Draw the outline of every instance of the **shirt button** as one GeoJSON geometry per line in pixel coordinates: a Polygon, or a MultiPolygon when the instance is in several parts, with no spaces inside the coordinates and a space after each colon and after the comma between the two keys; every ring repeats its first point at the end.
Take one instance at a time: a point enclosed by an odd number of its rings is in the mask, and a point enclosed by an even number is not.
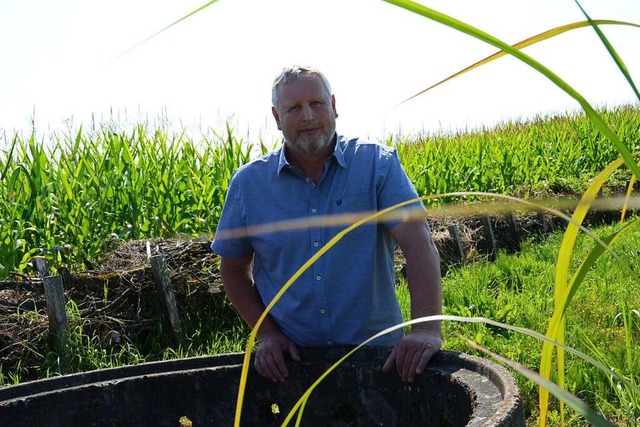
{"type": "Polygon", "coordinates": [[[327,345],[333,345],[333,342],[329,340],[328,342],[327,340],[327,345]]]}
{"type": "Polygon", "coordinates": [[[310,182],[310,178],[307,177],[305,180],[307,183],[310,182]]]}
{"type": "Polygon", "coordinates": [[[311,212],[315,214],[317,211],[314,207],[312,210],[311,208],[311,212]]]}
{"type": "Polygon", "coordinates": [[[318,275],[317,277],[316,275],[316,280],[319,281],[322,279],[320,275],[318,275]]]}
{"type": "Polygon", "coordinates": [[[325,312],[325,309],[320,309],[320,313],[323,314],[325,314],[326,310],[325,312]]]}
{"type": "Polygon", "coordinates": [[[320,244],[316,241],[315,243],[314,241],[314,247],[318,247],[319,245],[320,244]]]}

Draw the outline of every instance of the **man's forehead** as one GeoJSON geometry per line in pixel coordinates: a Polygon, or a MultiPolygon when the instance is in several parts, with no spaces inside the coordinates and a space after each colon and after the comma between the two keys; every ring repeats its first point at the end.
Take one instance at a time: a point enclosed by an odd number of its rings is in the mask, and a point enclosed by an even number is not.
{"type": "Polygon", "coordinates": [[[288,103],[309,97],[318,98],[328,98],[330,97],[320,77],[316,75],[301,76],[298,79],[282,84],[278,89],[281,100],[288,103]]]}

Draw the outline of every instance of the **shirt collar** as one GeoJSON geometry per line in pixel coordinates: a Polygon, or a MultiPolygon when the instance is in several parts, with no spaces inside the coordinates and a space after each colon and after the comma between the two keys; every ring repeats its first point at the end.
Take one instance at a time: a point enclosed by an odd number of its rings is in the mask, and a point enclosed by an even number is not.
{"type": "MultiPolygon", "coordinates": [[[[346,142],[344,137],[340,135],[337,135],[336,142],[332,156],[336,158],[337,163],[342,167],[347,167],[347,163],[344,157],[343,151],[345,147],[346,142]]],[[[292,167],[286,158],[285,153],[285,147],[284,142],[278,150],[278,163],[277,174],[278,176],[285,167],[292,167]]]]}

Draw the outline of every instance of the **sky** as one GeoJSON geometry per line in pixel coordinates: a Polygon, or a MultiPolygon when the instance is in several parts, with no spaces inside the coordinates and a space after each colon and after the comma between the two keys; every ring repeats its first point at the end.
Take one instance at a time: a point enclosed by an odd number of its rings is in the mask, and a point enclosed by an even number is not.
{"type": "MultiPolygon", "coordinates": [[[[403,100],[496,51],[494,47],[445,26],[380,0],[222,0],[141,44],[137,44],[206,3],[206,0],[0,0],[0,136],[29,131],[34,124],[38,133],[59,132],[96,123],[116,122],[125,125],[141,121],[186,129],[189,133],[224,132],[226,122],[233,126],[237,135],[249,141],[260,139],[270,141],[279,136],[271,112],[270,90],[273,79],[285,65],[304,64],[315,66],[327,74],[336,98],[339,134],[380,139],[392,134],[410,135],[468,131],[501,123],[579,110],[579,104],[542,75],[516,59],[507,56],[475,70],[399,106],[403,100]]],[[[595,107],[614,106],[638,101],[592,29],[583,27],[527,48],[523,51],[544,64],[582,94],[595,107]]],[[[549,29],[585,19],[573,0],[421,0],[422,4],[461,20],[512,44],[549,29]]],[[[640,86],[640,28],[610,25],[601,27],[630,71],[632,77],[640,86]]],[[[593,19],[612,19],[640,24],[640,0],[583,0],[581,4],[593,19]]]]}

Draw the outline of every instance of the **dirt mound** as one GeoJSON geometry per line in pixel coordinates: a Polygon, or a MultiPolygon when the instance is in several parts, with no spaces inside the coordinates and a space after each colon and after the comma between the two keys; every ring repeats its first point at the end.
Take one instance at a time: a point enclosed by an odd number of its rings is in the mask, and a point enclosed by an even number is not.
{"type": "MultiPolygon", "coordinates": [[[[217,258],[210,250],[206,241],[149,239],[127,242],[95,263],[89,263],[90,270],[75,272],[61,269],[67,301],[72,301],[72,310],[67,309],[69,328],[82,328],[87,335],[97,337],[100,347],[111,349],[137,341],[145,341],[145,335],[153,333],[163,318],[149,261],[150,257],[160,254],[164,255],[179,310],[186,313],[199,311],[213,304],[220,305],[223,296],[217,258]]],[[[0,364],[6,373],[18,366],[31,366],[42,363],[48,352],[48,319],[46,311],[46,301],[41,276],[20,276],[20,281],[0,281],[0,364]]]]}

